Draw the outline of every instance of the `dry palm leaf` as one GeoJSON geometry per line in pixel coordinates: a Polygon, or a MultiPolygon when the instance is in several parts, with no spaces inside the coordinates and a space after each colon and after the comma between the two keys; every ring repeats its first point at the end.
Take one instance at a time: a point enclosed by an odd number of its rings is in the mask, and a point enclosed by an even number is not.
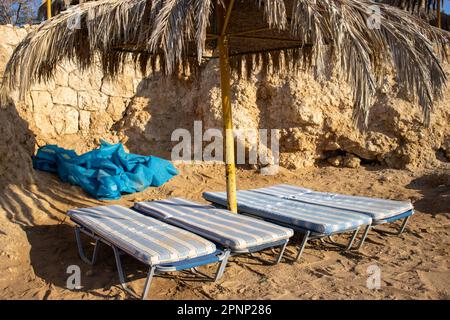
{"type": "MultiPolygon", "coordinates": [[[[450,38],[448,32],[432,27],[426,22],[401,9],[388,5],[362,0],[253,0],[235,2],[231,15],[229,31],[229,45],[233,68],[240,73],[244,62],[250,70],[255,63],[264,66],[273,65],[275,71],[307,65],[312,68],[317,76],[326,76],[328,65],[334,65],[354,90],[355,118],[367,123],[368,115],[374,94],[389,66],[393,66],[399,83],[405,88],[410,98],[418,102],[423,109],[425,122],[429,123],[429,116],[435,99],[440,99],[447,79],[439,61],[450,38]],[[249,27],[260,30],[244,38],[249,27]]],[[[145,71],[148,66],[155,67],[157,59],[166,74],[177,72],[180,65],[193,68],[202,62],[207,48],[215,48],[214,36],[217,32],[215,8],[228,1],[194,0],[100,0],[74,6],[41,25],[24,39],[15,50],[6,68],[3,86],[10,89],[19,88],[22,97],[33,82],[51,79],[58,63],[66,59],[76,62],[82,69],[91,66],[96,55],[100,56],[103,72],[108,75],[115,76],[129,57],[145,71]]]]}

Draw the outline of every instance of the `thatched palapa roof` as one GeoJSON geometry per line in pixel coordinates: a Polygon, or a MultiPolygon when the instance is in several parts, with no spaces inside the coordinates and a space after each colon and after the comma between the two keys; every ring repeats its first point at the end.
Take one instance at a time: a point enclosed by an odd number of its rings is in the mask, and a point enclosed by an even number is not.
{"type": "MultiPolygon", "coordinates": [[[[429,14],[433,12],[436,12],[439,1],[443,4],[444,0],[376,0],[374,1],[398,7],[408,11],[414,14],[421,15],[425,12],[425,13],[429,14]]],[[[52,0],[52,15],[56,15],[65,10],[72,5],[76,5],[83,2],[90,1],[99,1],[97,0],[52,0]]],[[[46,18],[46,13],[47,7],[46,0],[44,0],[39,8],[39,19],[46,18]]]]}
{"type": "Polygon", "coordinates": [[[437,10],[438,3],[439,1],[442,5],[444,2],[444,0],[382,0],[381,2],[401,8],[405,10],[407,10],[413,13],[419,14],[422,10],[424,10],[428,12],[437,10]]]}
{"type": "Polygon", "coordinates": [[[449,33],[431,26],[426,22],[400,9],[384,4],[377,4],[381,14],[374,16],[373,2],[364,0],[218,0],[99,0],[72,7],[39,26],[36,31],[30,33],[14,52],[6,68],[3,85],[10,89],[19,88],[23,95],[33,82],[51,78],[58,63],[67,58],[85,68],[93,64],[95,54],[99,57],[105,74],[115,77],[129,56],[144,73],[160,64],[164,73],[171,74],[179,71],[181,66],[195,68],[206,59],[213,59],[217,57],[215,50],[221,31],[218,22],[231,3],[231,15],[226,33],[232,69],[241,73],[243,69],[251,70],[256,65],[263,66],[269,72],[309,68],[319,77],[328,75],[328,66],[335,65],[343,79],[351,85],[354,91],[355,117],[366,121],[372,98],[381,82],[382,77],[392,65],[399,81],[411,98],[418,102],[423,109],[426,123],[435,100],[441,97],[446,78],[439,60],[444,57],[444,49],[450,38],[449,33]],[[79,28],[67,27],[79,18],[79,28]]]}

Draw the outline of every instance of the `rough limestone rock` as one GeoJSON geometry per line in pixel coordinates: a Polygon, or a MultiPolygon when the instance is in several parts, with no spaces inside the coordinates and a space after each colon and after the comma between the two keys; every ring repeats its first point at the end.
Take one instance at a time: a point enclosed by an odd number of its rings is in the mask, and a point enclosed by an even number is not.
{"type": "MultiPolygon", "coordinates": [[[[158,73],[144,77],[127,64],[123,73],[115,82],[107,78],[95,67],[81,71],[71,62],[61,62],[54,78],[46,83],[36,83],[22,100],[15,91],[10,93],[11,103],[2,105],[1,126],[6,138],[0,142],[0,149],[13,148],[27,164],[36,147],[48,143],[56,143],[83,152],[93,147],[99,139],[125,143],[131,151],[170,158],[172,147],[179,141],[172,141],[172,133],[179,128],[194,134],[194,121],[202,121],[202,133],[211,128],[222,130],[222,112],[218,61],[210,61],[192,79],[165,77],[158,73]],[[16,127],[10,123],[22,123],[16,127]]],[[[385,79],[385,84],[378,94],[370,115],[369,127],[364,131],[358,130],[352,122],[352,97],[349,87],[334,75],[327,80],[316,80],[309,72],[297,75],[281,74],[265,78],[256,70],[249,79],[232,78],[232,102],[235,129],[276,129],[279,140],[279,164],[289,170],[311,166],[322,160],[336,166],[358,167],[361,161],[379,163],[395,168],[406,168],[450,166],[450,88],[446,89],[443,100],[436,105],[429,128],[422,126],[422,114],[419,108],[403,98],[402,89],[389,74],[385,79]]],[[[0,46],[0,75],[13,49],[33,27],[20,28],[1,26],[2,42],[0,46]]],[[[272,146],[257,137],[243,141],[247,153],[256,146],[265,156],[259,159],[259,168],[271,168],[274,163],[272,146]]],[[[450,66],[444,65],[445,70],[450,71],[450,66]]]]}
{"type": "Polygon", "coordinates": [[[441,149],[443,152],[448,161],[450,161],[450,135],[448,136],[447,136],[443,144],[442,145],[441,149]]]}
{"type": "Polygon", "coordinates": [[[121,97],[120,97],[113,96],[109,97],[108,105],[106,110],[107,112],[113,120],[117,122],[118,121],[123,118],[124,113],[126,109],[128,103],[128,99],[121,97]]]}
{"type": "Polygon", "coordinates": [[[77,105],[80,109],[88,111],[102,111],[106,109],[108,105],[108,96],[99,91],[95,90],[91,90],[87,91],[78,91],[78,103],[77,105]]]}
{"type": "Polygon", "coordinates": [[[361,159],[352,154],[347,154],[343,159],[343,166],[349,168],[356,168],[360,167],[361,159]]]}
{"type": "Polygon", "coordinates": [[[80,111],[79,112],[79,127],[82,133],[88,133],[90,128],[90,119],[91,115],[90,112],[82,110],[80,111]]]}
{"type": "Polygon", "coordinates": [[[344,158],[341,156],[337,156],[326,159],[328,160],[326,161],[333,166],[338,167],[342,166],[344,162],[344,158]]]}
{"type": "Polygon", "coordinates": [[[78,106],[78,99],[77,92],[74,90],[68,87],[58,87],[51,93],[52,95],[53,103],[58,104],[71,106],[76,107],[78,106]]]}

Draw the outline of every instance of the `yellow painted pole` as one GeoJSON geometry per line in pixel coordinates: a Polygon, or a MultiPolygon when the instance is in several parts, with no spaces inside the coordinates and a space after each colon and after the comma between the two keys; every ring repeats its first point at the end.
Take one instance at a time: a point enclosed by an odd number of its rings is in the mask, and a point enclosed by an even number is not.
{"type": "Polygon", "coordinates": [[[52,15],[51,10],[52,1],[51,0],[47,0],[47,19],[50,19],[52,15]]]}
{"type": "Polygon", "coordinates": [[[232,115],[231,96],[230,73],[228,39],[226,35],[226,31],[234,1],[232,0],[228,2],[226,14],[225,15],[220,5],[217,1],[217,15],[219,30],[218,44],[220,65],[221,81],[221,90],[223,118],[223,124],[225,136],[225,158],[227,202],[227,206],[230,211],[237,213],[236,188],[236,173],[234,149],[233,121],[232,115]]]}
{"type": "Polygon", "coordinates": [[[226,36],[219,36],[218,41],[220,63],[221,81],[222,108],[223,112],[223,120],[225,136],[225,161],[226,171],[227,193],[227,206],[230,211],[237,213],[236,188],[236,170],[235,166],[234,143],[232,116],[231,96],[230,79],[230,70],[228,50],[228,41],[226,36]]]}
{"type": "Polygon", "coordinates": [[[437,27],[440,28],[441,28],[441,0],[438,0],[437,3],[437,27]]]}

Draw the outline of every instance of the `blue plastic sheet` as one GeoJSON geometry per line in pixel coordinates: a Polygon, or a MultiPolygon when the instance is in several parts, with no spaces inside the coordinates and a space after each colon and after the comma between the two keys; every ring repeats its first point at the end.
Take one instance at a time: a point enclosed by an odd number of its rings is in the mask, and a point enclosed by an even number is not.
{"type": "Polygon", "coordinates": [[[38,170],[57,173],[62,181],[79,186],[89,194],[98,199],[106,200],[119,199],[122,193],[129,193],[140,192],[150,186],[160,186],[179,173],[169,161],[153,156],[143,156],[125,152],[122,144],[110,144],[102,140],[100,147],[84,154],[78,155],[72,150],[67,150],[54,145],[48,145],[40,148],[33,158],[33,167],[38,170]]]}

